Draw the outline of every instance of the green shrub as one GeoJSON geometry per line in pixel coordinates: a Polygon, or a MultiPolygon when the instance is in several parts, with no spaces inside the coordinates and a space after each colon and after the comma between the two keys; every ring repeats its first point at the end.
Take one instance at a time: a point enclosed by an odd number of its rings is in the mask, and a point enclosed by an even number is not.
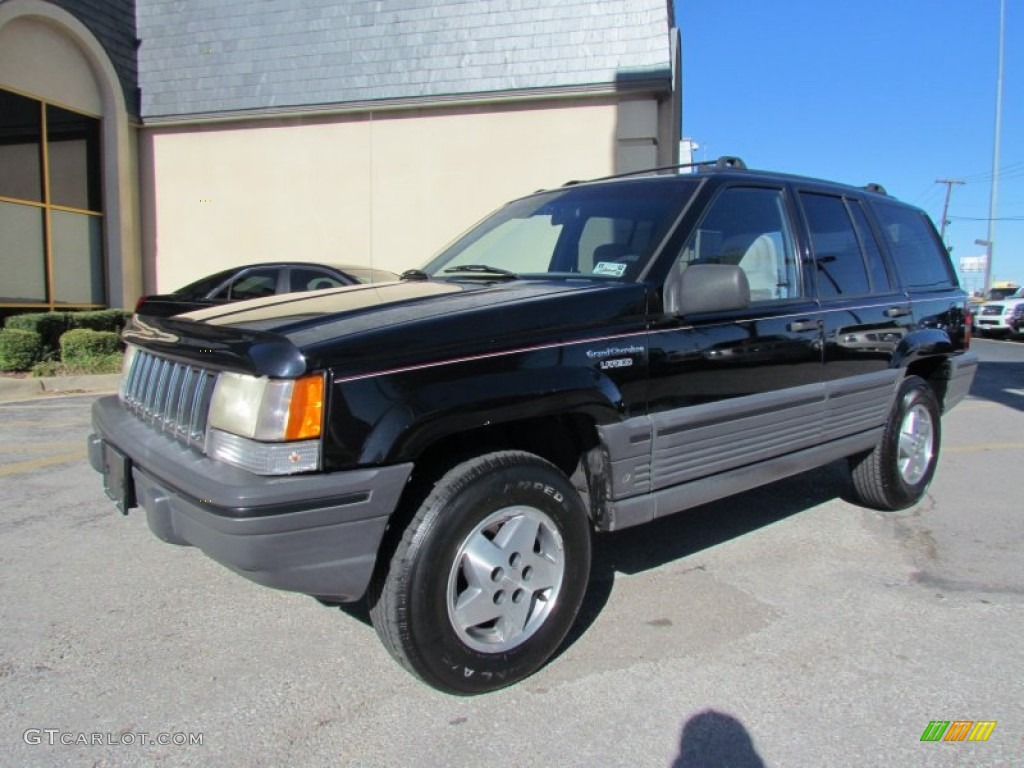
{"type": "Polygon", "coordinates": [[[38,361],[42,358],[42,341],[39,333],[26,330],[6,328],[0,331],[0,371],[27,371],[38,361]]]}
{"type": "Polygon", "coordinates": [[[37,332],[42,337],[43,357],[57,358],[60,348],[60,338],[65,332],[75,329],[86,329],[97,331],[120,333],[131,315],[128,311],[117,309],[90,311],[67,311],[19,314],[8,317],[5,322],[5,328],[37,332]]]}
{"type": "Polygon", "coordinates": [[[5,322],[5,329],[20,330],[37,333],[41,338],[43,356],[56,356],[60,348],[59,338],[68,330],[68,312],[46,312],[44,313],[31,313],[15,315],[8,317],[5,322]]]}
{"type": "Polygon", "coordinates": [[[121,354],[121,342],[117,333],[106,331],[98,331],[82,328],[69,330],[60,337],[61,362],[69,366],[80,365],[93,362],[96,358],[113,356],[121,354]]]}
{"type": "Polygon", "coordinates": [[[131,315],[128,311],[117,309],[107,309],[107,310],[67,312],[67,329],[87,329],[99,331],[120,333],[131,315]]]}

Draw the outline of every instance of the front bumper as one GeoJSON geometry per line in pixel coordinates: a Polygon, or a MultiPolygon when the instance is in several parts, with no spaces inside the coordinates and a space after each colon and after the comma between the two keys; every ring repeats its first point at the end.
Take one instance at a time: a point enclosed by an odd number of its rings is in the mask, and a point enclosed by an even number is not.
{"type": "Polygon", "coordinates": [[[1006,316],[980,316],[975,318],[974,322],[974,326],[980,330],[995,333],[1007,333],[1010,329],[1006,316]]]}
{"type": "Polygon", "coordinates": [[[341,472],[266,478],[208,459],[154,429],[123,409],[116,396],[97,399],[92,408],[94,433],[88,439],[90,465],[108,479],[113,475],[126,511],[133,506],[144,508],[151,532],[166,542],[197,547],[214,560],[262,585],[345,601],[359,600],[371,579],[382,536],[411,471],[411,463],[341,472]]]}

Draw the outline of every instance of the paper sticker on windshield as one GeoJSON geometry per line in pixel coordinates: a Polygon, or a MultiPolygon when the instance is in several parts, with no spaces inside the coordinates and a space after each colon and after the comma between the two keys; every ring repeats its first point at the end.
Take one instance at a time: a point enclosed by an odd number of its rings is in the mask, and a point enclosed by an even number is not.
{"type": "Polygon", "coordinates": [[[624,275],[628,265],[620,262],[599,262],[594,268],[592,274],[597,275],[603,275],[615,277],[620,277],[624,275]]]}

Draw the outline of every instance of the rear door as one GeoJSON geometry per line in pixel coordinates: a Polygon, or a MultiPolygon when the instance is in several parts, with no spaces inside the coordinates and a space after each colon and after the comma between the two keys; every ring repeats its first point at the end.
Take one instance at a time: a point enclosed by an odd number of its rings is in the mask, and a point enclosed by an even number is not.
{"type": "Polygon", "coordinates": [[[908,297],[900,290],[884,259],[877,238],[859,197],[823,188],[798,188],[797,196],[804,221],[806,237],[824,324],[824,375],[826,398],[823,425],[825,439],[835,439],[877,426],[887,417],[900,372],[890,364],[900,343],[912,327],[913,321],[908,297]]]}

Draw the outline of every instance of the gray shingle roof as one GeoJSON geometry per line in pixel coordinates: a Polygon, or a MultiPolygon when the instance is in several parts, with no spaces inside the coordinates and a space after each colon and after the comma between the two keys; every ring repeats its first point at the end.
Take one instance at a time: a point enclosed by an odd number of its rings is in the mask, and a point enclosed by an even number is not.
{"type": "Polygon", "coordinates": [[[134,116],[138,115],[135,43],[136,32],[133,0],[51,0],[75,16],[96,36],[105,49],[119,77],[125,97],[127,110],[134,116]]]}
{"type": "Polygon", "coordinates": [[[632,75],[670,77],[669,0],[188,0],[136,0],[143,118],[477,93],[511,90],[607,84],[632,75]]]}

